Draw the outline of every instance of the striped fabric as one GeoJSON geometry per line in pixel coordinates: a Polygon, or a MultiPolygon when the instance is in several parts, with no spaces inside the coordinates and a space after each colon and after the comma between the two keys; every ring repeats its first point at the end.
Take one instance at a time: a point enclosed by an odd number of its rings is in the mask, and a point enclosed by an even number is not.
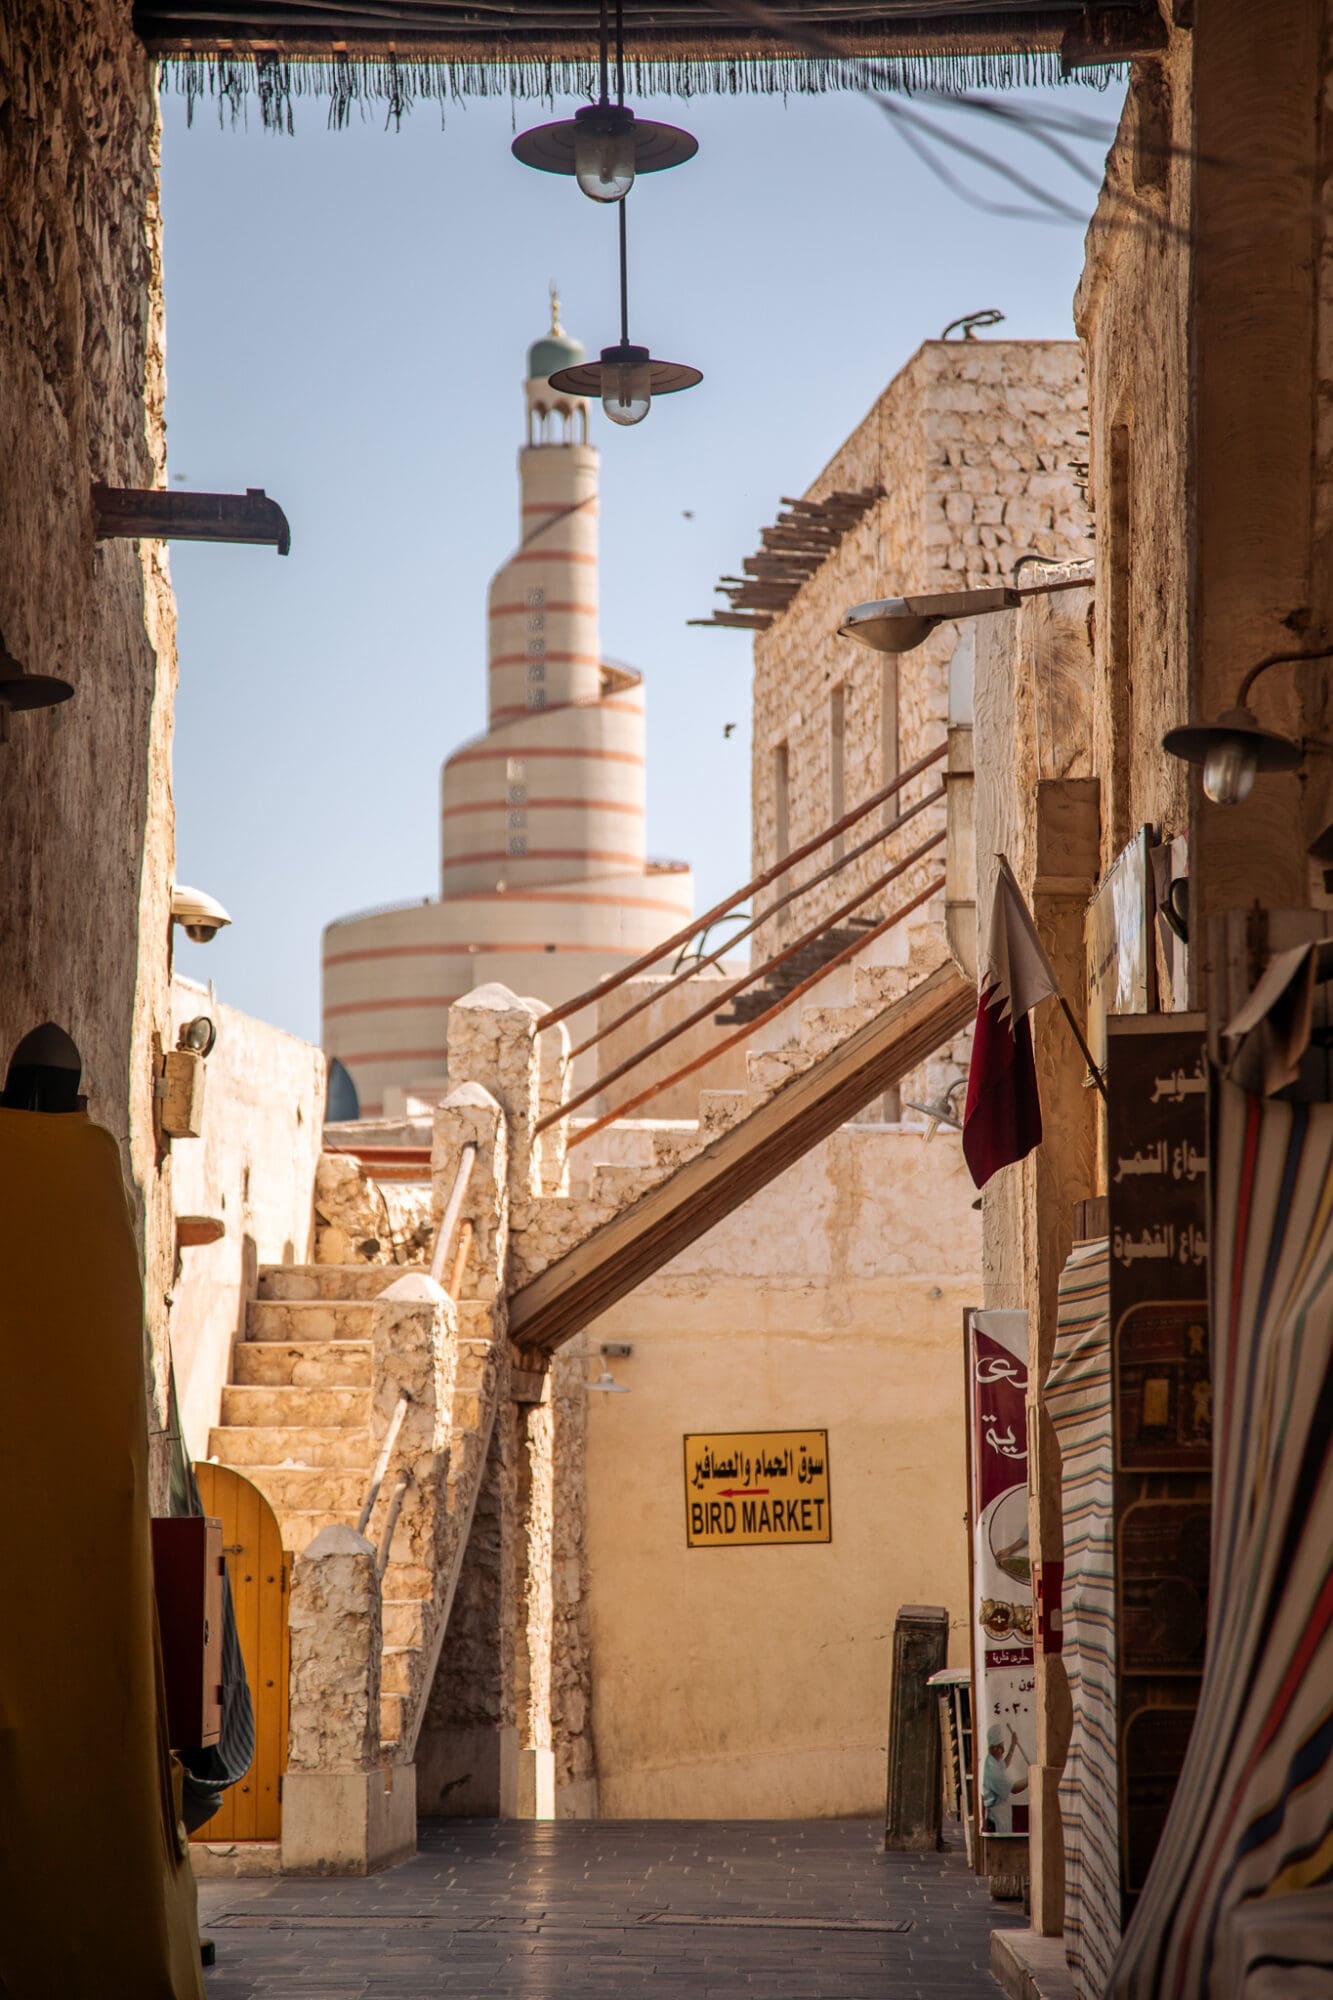
{"type": "Polygon", "coordinates": [[[1207,1664],[1195,1728],[1162,1841],[1114,1973],[1111,1994],[1151,2000],[1228,2000],[1237,1991],[1235,1938],[1262,1898],[1293,1943],[1277,1987],[1245,1977],[1244,1994],[1327,1992],[1327,1899],[1278,1903],[1333,1878],[1333,1333],[1333,1104],[1302,1105],[1252,1098],[1225,1082],[1218,1089],[1214,1160],[1214,1508],[1207,1664]]]}
{"type": "Polygon", "coordinates": [[[1065,1855],[1065,1948],[1080,2000],[1103,1993],[1119,1941],[1120,1882],[1115,1744],[1115,1683],[1112,1479],[1113,1449],[1108,1299],[1108,1243],[1102,1238],[1075,1244],[1060,1277],[1056,1339],[1046,1386],[1046,1403],[1061,1449],[1065,1572],[1063,1601],[1064,1659],[1072,1698],[1073,1720],[1069,1749],[1059,1788],[1065,1855]]]}

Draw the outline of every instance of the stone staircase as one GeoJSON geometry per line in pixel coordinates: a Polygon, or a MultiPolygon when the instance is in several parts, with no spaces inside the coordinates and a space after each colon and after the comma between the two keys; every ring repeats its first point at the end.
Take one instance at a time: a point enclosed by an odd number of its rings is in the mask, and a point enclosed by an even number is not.
{"type": "MultiPolygon", "coordinates": [[[[768,1037],[746,1051],[747,1087],[743,1090],[700,1090],[698,1122],[624,1121],[613,1143],[608,1132],[570,1154],[570,1188],[613,1216],[703,1152],[715,1139],[743,1122],[781,1090],[910,993],[944,963],[938,915],[927,905],[902,931],[880,942],[886,956],[853,962],[836,970],[769,1028],[768,1037]],[[627,1142],[635,1157],[625,1158],[627,1142]],[[607,1157],[614,1143],[616,1157],[607,1157]]],[[[953,1033],[918,1072],[904,1072],[921,1092],[938,1094],[961,1073],[969,1055],[967,1029],[953,1033]]]]}
{"type": "Polygon", "coordinates": [[[521,1350],[551,1352],[890,1086],[916,1079],[918,1089],[941,1088],[963,1072],[976,992],[945,953],[934,895],[910,919],[870,941],[865,955],[836,968],[758,1036],[746,1054],[747,1088],[700,1091],[695,1122],[620,1121],[569,1155],[568,1196],[548,1196],[515,1211],[511,1247],[510,1335],[521,1350]]]}
{"type": "MultiPolygon", "coordinates": [[[[248,1305],[245,1335],[234,1343],[230,1383],[223,1389],[219,1425],[209,1433],[209,1456],[239,1471],[265,1495],[277,1515],[283,1546],[299,1555],[326,1526],[357,1526],[376,1456],[371,1434],[374,1313],[379,1294],[418,1265],[261,1266],[256,1297],[248,1305]]],[[[387,1755],[403,1742],[411,1698],[421,1681],[431,1616],[438,1580],[421,1564],[391,1559],[383,1575],[380,1734],[387,1755]]],[[[473,1494],[459,1490],[480,1477],[485,1444],[491,1410],[474,1393],[457,1397],[450,1463],[451,1504],[470,1507],[473,1494]]],[[[460,1389],[467,1390],[469,1350],[480,1344],[466,1338],[469,1319],[487,1308],[459,1306],[460,1389]]],[[[377,1534],[394,1476],[391,1465],[369,1531],[377,1534]]]]}

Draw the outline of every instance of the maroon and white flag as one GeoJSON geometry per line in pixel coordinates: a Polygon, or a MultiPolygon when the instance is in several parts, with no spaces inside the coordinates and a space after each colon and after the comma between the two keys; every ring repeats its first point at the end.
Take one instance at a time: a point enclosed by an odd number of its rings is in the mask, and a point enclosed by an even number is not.
{"type": "Polygon", "coordinates": [[[979,997],[963,1127],[963,1151],[974,1182],[980,1190],[999,1168],[1024,1158],[1042,1139],[1042,1123],[1028,1014],[1040,1001],[1059,992],[1056,978],[1006,858],[1000,855],[987,953],[980,969],[979,997]]]}

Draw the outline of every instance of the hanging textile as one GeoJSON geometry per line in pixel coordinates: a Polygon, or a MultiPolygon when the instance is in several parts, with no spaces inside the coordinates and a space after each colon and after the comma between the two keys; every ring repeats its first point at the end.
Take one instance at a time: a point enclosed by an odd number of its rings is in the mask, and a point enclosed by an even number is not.
{"type": "Polygon", "coordinates": [[[1223,2000],[1327,1991],[1329,1949],[1327,1896],[1300,1893],[1333,1878],[1333,1333],[1333,1105],[1260,1100],[1223,1081],[1218,1087],[1214,1153],[1214,1504],[1207,1658],[1196,1723],[1163,1837],[1113,1975],[1110,1992],[1130,2000],[1223,2000]],[[1242,1943],[1254,1935],[1261,1901],[1268,1933],[1287,1936],[1274,1986],[1274,1962],[1258,1966],[1242,1943]]]}
{"type": "Polygon", "coordinates": [[[1081,2000],[1103,1993],[1119,1940],[1120,1880],[1117,1785],[1114,1620],[1113,1445],[1107,1239],[1075,1243],[1059,1280],[1057,1330],[1046,1386],[1046,1404],[1061,1450],[1064,1548],[1063,1653],[1072,1704],[1072,1732],[1059,1790],[1065,1861],[1065,1949],[1081,2000]]]}

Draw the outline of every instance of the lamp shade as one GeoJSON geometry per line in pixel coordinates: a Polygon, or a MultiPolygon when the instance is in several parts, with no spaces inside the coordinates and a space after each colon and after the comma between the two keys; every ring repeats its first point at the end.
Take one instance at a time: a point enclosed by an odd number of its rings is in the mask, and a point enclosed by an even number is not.
{"type": "Polygon", "coordinates": [[[638,174],[665,170],[687,162],[698,151],[698,141],[683,129],[654,121],[637,119],[628,107],[605,104],[581,107],[573,119],[552,122],[521,133],[511,143],[511,152],[520,162],[536,170],[580,177],[580,185],[596,199],[620,199],[638,174]],[[591,150],[605,146],[618,167],[605,175],[606,192],[594,192],[587,184],[587,159],[591,150]]]}
{"type": "Polygon", "coordinates": [[[1264,729],[1248,706],[1239,706],[1222,713],[1212,724],[1184,725],[1165,734],[1161,746],[1170,754],[1203,768],[1204,794],[1215,803],[1227,805],[1242,803],[1251,791],[1255,776],[1262,772],[1292,771],[1300,767],[1305,755],[1302,746],[1289,738],[1264,729]]]}
{"type": "Polygon", "coordinates": [[[894,654],[910,651],[923,642],[940,624],[948,620],[1018,607],[1022,599],[1019,590],[1003,586],[973,590],[926,594],[868,602],[850,608],[838,629],[839,636],[852,638],[878,652],[894,654]]]}

